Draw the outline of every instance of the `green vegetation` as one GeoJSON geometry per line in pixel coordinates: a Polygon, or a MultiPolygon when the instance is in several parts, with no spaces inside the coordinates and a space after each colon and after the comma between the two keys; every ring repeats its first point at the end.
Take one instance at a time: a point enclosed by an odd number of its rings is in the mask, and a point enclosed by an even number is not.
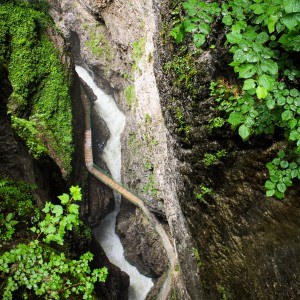
{"type": "MultiPolygon", "coordinates": [[[[266,182],[267,196],[275,196],[279,199],[283,198],[287,187],[291,186],[293,177],[300,179],[299,159],[300,149],[300,103],[299,82],[300,72],[297,62],[297,55],[300,50],[300,17],[300,2],[287,0],[231,0],[223,2],[220,7],[216,2],[208,3],[196,0],[190,0],[182,3],[186,14],[174,27],[171,34],[179,44],[187,34],[192,34],[196,47],[201,47],[205,43],[205,38],[209,33],[209,28],[217,15],[222,15],[222,22],[226,28],[226,43],[233,56],[233,60],[230,64],[242,82],[242,88],[236,87],[231,88],[223,79],[212,84],[212,94],[216,99],[219,110],[225,112],[228,116],[227,121],[239,134],[244,141],[248,140],[252,135],[272,134],[278,128],[287,142],[287,149],[283,152],[279,152],[277,157],[267,165],[271,179],[266,182]]],[[[212,122],[218,126],[222,123],[222,119],[212,122]]]]}
{"type": "Polygon", "coordinates": [[[201,185],[195,189],[194,192],[195,199],[199,201],[200,202],[207,204],[206,200],[205,199],[205,195],[211,195],[213,193],[213,189],[205,186],[203,185],[201,185]]]}
{"type": "Polygon", "coordinates": [[[205,153],[204,156],[204,158],[202,160],[205,165],[205,166],[209,166],[215,164],[217,164],[222,158],[226,157],[227,153],[228,152],[224,149],[217,152],[216,153],[216,154],[209,153],[205,153]]]}
{"type": "Polygon", "coordinates": [[[135,94],[135,89],[134,85],[129,85],[129,87],[128,85],[124,91],[126,101],[127,105],[131,108],[135,103],[136,105],[137,100],[135,94]]]}
{"type": "Polygon", "coordinates": [[[176,117],[179,123],[178,133],[180,134],[184,133],[187,138],[189,138],[190,131],[190,127],[186,122],[184,117],[183,112],[178,106],[176,109],[176,117]]]}
{"type": "MultiPolygon", "coordinates": [[[[12,123],[18,135],[24,139],[32,154],[36,159],[46,153],[46,145],[51,149],[50,153],[56,157],[68,175],[71,171],[71,162],[73,150],[72,137],[72,124],[71,103],[69,95],[69,87],[67,72],[61,62],[59,50],[55,49],[46,33],[47,29],[54,26],[49,16],[42,11],[35,9],[39,4],[32,6],[28,2],[16,1],[8,1],[0,6],[0,70],[7,69],[13,91],[9,99],[8,108],[9,112],[12,116],[12,123]]],[[[40,6],[44,8],[42,1],[40,6]]]]}
{"type": "Polygon", "coordinates": [[[39,221],[40,215],[33,206],[33,199],[30,192],[33,188],[23,183],[15,183],[7,179],[1,179],[0,184],[0,197],[4,200],[1,204],[1,214],[0,223],[1,229],[11,221],[13,213],[9,212],[10,204],[15,205],[16,217],[19,221],[14,221],[13,230],[9,228],[0,234],[5,236],[4,240],[10,240],[19,222],[28,225],[20,227],[22,231],[22,238],[20,244],[14,241],[10,244],[2,243],[0,253],[0,293],[3,299],[13,299],[17,294],[26,300],[38,296],[42,299],[74,299],[78,294],[83,299],[94,299],[93,294],[95,281],[104,282],[107,276],[107,268],[91,270],[89,264],[94,256],[89,252],[80,256],[79,260],[70,260],[55,244],[64,245],[64,234],[80,224],[78,215],[79,206],[74,202],[82,199],[81,190],[78,186],[72,186],[69,193],[58,197],[62,205],[57,205],[47,202],[43,211],[45,215],[43,219],[39,221]],[[27,233],[23,231],[27,228],[34,224],[27,233]],[[36,212],[33,217],[29,212],[36,212]],[[34,232],[36,236],[32,237],[34,232]]]}
{"type": "Polygon", "coordinates": [[[197,248],[193,247],[192,250],[195,256],[195,258],[197,262],[198,267],[202,267],[203,264],[200,258],[199,251],[197,248]]]}
{"type": "Polygon", "coordinates": [[[144,185],[143,189],[145,193],[149,193],[154,197],[158,196],[157,195],[157,189],[155,187],[153,171],[151,171],[151,175],[150,173],[147,183],[144,185]]]}
{"type": "Polygon", "coordinates": [[[146,39],[144,36],[137,41],[133,42],[132,49],[132,56],[134,63],[132,68],[135,70],[137,69],[137,66],[143,55],[145,51],[146,39]]]}
{"type": "Polygon", "coordinates": [[[108,40],[103,33],[97,33],[95,29],[90,29],[88,35],[88,39],[85,44],[96,58],[103,58],[108,60],[109,61],[113,60],[114,57],[111,48],[110,44],[108,40]]]}

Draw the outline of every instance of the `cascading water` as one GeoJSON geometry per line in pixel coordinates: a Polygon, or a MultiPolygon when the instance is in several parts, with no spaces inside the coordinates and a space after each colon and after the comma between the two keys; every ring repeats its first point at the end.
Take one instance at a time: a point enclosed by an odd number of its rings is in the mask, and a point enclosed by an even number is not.
{"type": "MultiPolygon", "coordinates": [[[[125,116],[118,108],[113,98],[102,91],[95,83],[92,78],[85,69],[79,66],[76,66],[76,71],[81,79],[90,87],[97,98],[95,102],[95,108],[99,116],[104,120],[108,127],[110,132],[110,137],[103,151],[102,157],[110,171],[113,178],[116,182],[121,182],[121,146],[120,137],[125,125],[125,116]]],[[[120,210],[121,196],[114,192],[115,202],[115,210],[104,218],[99,226],[94,229],[93,232],[101,245],[110,261],[130,276],[129,300],[143,300],[153,285],[152,279],[139,273],[137,269],[126,261],[124,255],[124,250],[119,238],[115,232],[116,217],[120,210]]]]}

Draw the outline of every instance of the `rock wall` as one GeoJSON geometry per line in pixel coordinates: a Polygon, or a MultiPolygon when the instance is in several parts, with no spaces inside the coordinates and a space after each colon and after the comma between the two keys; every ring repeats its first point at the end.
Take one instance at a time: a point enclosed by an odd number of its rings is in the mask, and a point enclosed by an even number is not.
{"type": "MultiPolygon", "coordinates": [[[[213,28],[210,36],[216,49],[207,48],[192,57],[192,63],[186,74],[195,67],[196,71],[189,81],[195,89],[191,92],[185,84],[175,83],[177,79],[173,71],[166,72],[166,66],[179,55],[190,62],[189,50],[182,52],[167,35],[172,13],[175,7],[173,1],[162,1],[158,11],[162,18],[159,22],[161,35],[156,38],[157,56],[155,73],[160,93],[164,116],[173,141],[169,148],[174,149],[177,163],[172,164],[174,184],[178,189],[177,198],[190,232],[192,245],[180,243],[183,234],[174,228],[180,224],[174,222],[173,231],[179,255],[183,258],[180,266],[187,283],[188,292],[192,295],[198,291],[200,296],[192,296],[193,299],[298,299],[300,294],[299,277],[299,217],[299,186],[290,190],[283,201],[265,197],[264,183],[267,178],[267,171],[265,164],[275,156],[281,143],[280,136],[251,139],[245,143],[228,128],[218,130],[209,128],[209,121],[217,115],[214,102],[209,93],[210,82],[220,76],[234,84],[238,84],[231,69],[227,65],[231,58],[224,46],[224,33],[221,28],[213,28]],[[226,150],[227,154],[225,158],[209,166],[205,165],[203,161],[205,153],[215,154],[219,150],[226,150]],[[198,275],[188,270],[189,250],[193,250],[195,265],[198,270],[198,275]],[[213,191],[198,201],[195,196],[201,185],[209,188],[213,191]],[[186,134],[180,128],[187,125],[190,132],[186,134]],[[181,123],[178,114],[178,107],[181,112],[181,123]]],[[[193,49],[190,44],[186,49],[193,49]]]]}

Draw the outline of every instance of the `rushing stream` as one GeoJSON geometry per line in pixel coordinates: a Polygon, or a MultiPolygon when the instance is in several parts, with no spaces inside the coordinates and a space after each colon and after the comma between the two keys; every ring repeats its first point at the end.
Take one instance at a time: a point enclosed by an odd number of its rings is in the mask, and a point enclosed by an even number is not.
{"type": "MultiPolygon", "coordinates": [[[[120,137],[125,125],[125,116],[118,108],[112,96],[105,94],[101,89],[97,87],[92,78],[85,69],[79,66],[76,66],[76,71],[81,79],[90,87],[97,98],[95,102],[95,108],[98,114],[106,123],[110,132],[110,137],[103,151],[102,157],[110,171],[115,181],[121,182],[121,146],[120,137]]],[[[114,192],[115,202],[115,210],[104,218],[99,226],[94,229],[93,232],[103,248],[109,260],[123,271],[127,273],[130,277],[129,300],[143,300],[153,285],[152,279],[139,273],[137,269],[126,261],[124,255],[124,250],[119,238],[115,233],[116,217],[120,210],[121,196],[114,192]]]]}

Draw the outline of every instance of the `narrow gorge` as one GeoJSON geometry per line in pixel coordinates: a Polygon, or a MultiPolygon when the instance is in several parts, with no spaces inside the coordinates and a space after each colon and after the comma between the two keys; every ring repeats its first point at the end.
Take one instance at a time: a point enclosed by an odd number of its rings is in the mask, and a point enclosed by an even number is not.
{"type": "Polygon", "coordinates": [[[299,1],[241,0],[229,1],[175,0],[2,0],[0,6],[0,295],[7,299],[83,299],[132,300],[300,299],[300,215],[299,194],[300,164],[300,133],[299,53],[300,8],[299,1]],[[36,275],[29,277],[29,271],[16,271],[23,260],[31,262],[36,275]],[[63,280],[58,273],[73,262],[63,280]],[[48,258],[44,257],[38,245],[50,253],[48,258]],[[13,261],[14,252],[24,259],[13,261]],[[30,245],[32,252],[19,245],[30,245]],[[45,278],[39,286],[37,277],[45,278]],[[54,229],[65,222],[70,224],[54,229]],[[40,260],[30,257],[31,252],[40,260]]]}

